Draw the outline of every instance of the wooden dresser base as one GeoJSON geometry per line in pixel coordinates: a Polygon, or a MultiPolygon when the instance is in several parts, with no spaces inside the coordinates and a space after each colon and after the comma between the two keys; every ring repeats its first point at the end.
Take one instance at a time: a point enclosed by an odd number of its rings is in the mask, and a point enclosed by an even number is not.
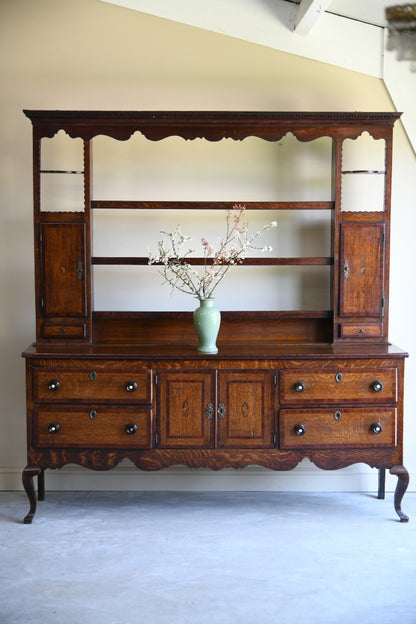
{"type": "Polygon", "coordinates": [[[126,458],[141,470],[155,471],[175,465],[216,470],[256,465],[277,471],[292,470],[306,457],[322,470],[340,469],[356,463],[365,463],[379,470],[378,498],[385,498],[385,469],[399,478],[393,503],[401,522],[409,520],[400,507],[410,479],[402,459],[404,352],[393,346],[352,347],[327,345],[267,346],[246,348],[243,356],[240,347],[223,347],[220,355],[208,357],[196,353],[194,347],[84,346],[32,345],[26,352],[28,464],[23,473],[23,484],[30,503],[30,510],[24,521],[30,524],[37,508],[34,477],[38,477],[38,499],[44,500],[44,471],[72,464],[99,471],[111,470],[126,458]]]}

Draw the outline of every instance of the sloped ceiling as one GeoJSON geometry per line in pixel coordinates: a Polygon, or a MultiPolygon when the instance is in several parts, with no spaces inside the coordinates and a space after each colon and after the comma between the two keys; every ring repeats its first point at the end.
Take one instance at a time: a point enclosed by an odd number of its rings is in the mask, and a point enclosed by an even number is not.
{"type": "Polygon", "coordinates": [[[240,39],[383,79],[397,110],[403,111],[402,122],[416,153],[416,109],[414,102],[416,91],[416,73],[410,72],[409,63],[397,61],[395,53],[385,51],[386,32],[385,7],[392,5],[392,0],[177,0],[100,0],[105,2],[240,39]]]}
{"type": "Polygon", "coordinates": [[[365,22],[345,18],[329,11],[332,2],[321,0],[303,0],[299,2],[284,0],[102,0],[107,2],[149,14],[262,45],[275,49],[378,77],[382,75],[381,55],[384,44],[383,28],[365,22]],[[298,26],[296,29],[298,18],[303,15],[298,26]],[[327,11],[321,9],[328,4],[327,11]]]}

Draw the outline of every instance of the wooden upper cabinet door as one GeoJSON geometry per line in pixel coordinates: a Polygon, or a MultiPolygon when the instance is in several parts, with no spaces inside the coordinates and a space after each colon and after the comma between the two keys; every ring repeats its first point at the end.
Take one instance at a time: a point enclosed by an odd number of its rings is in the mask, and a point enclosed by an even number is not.
{"type": "Polygon", "coordinates": [[[214,411],[214,372],[210,371],[199,372],[191,371],[180,372],[172,371],[159,371],[158,376],[158,405],[157,414],[159,430],[159,448],[207,448],[213,445],[214,420],[215,416],[214,411]]]}
{"type": "Polygon", "coordinates": [[[85,317],[87,313],[85,278],[85,223],[43,223],[41,227],[41,309],[44,317],[85,317]]]}
{"type": "Polygon", "coordinates": [[[340,316],[349,317],[381,317],[383,313],[384,281],[384,224],[356,224],[348,223],[341,226],[340,300],[340,316]]]}
{"type": "Polygon", "coordinates": [[[219,371],[217,418],[217,447],[222,448],[272,448],[274,441],[274,371],[258,371],[243,370],[230,372],[219,371]]]}

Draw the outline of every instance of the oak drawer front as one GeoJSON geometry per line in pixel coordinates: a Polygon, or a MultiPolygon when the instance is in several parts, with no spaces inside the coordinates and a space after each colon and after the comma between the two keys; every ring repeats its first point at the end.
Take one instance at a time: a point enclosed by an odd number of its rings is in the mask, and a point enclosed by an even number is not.
{"type": "Polygon", "coordinates": [[[356,338],[360,339],[373,338],[381,338],[383,335],[383,323],[341,323],[340,328],[340,334],[341,338],[356,338]]]}
{"type": "Polygon", "coordinates": [[[41,334],[43,338],[53,338],[76,339],[81,339],[85,338],[86,334],[86,323],[63,323],[59,324],[47,323],[43,323],[41,327],[41,334]]]}
{"type": "Polygon", "coordinates": [[[282,404],[307,404],[319,402],[326,403],[337,403],[341,400],[346,402],[351,401],[368,401],[380,403],[397,402],[397,373],[396,368],[391,369],[364,369],[360,371],[342,370],[337,369],[322,371],[311,371],[310,369],[284,370],[280,372],[280,400],[282,404]]]}
{"type": "Polygon", "coordinates": [[[377,408],[368,407],[360,408],[322,409],[311,410],[285,409],[280,412],[280,434],[279,447],[283,449],[303,448],[360,447],[394,447],[397,443],[396,408],[377,408]]]}
{"type": "Polygon", "coordinates": [[[152,371],[147,369],[121,371],[108,369],[96,371],[92,369],[81,370],[34,369],[33,376],[34,401],[55,402],[79,400],[83,401],[87,400],[138,403],[152,403],[152,371]]]}
{"type": "Polygon", "coordinates": [[[40,447],[59,448],[77,447],[100,448],[106,447],[115,448],[151,448],[152,432],[152,415],[150,409],[137,409],[116,408],[91,409],[84,407],[75,408],[62,406],[56,409],[49,407],[41,407],[35,410],[34,419],[34,437],[36,446],[40,447]]]}

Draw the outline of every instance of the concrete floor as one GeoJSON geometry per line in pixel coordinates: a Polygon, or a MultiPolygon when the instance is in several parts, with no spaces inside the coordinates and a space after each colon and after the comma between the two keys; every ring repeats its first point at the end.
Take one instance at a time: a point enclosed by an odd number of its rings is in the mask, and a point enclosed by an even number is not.
{"type": "Polygon", "coordinates": [[[381,502],[373,495],[358,493],[337,494],[319,493],[171,493],[47,492],[46,500],[40,504],[32,526],[20,523],[29,508],[23,492],[2,492],[0,498],[0,624],[210,624],[416,624],[416,493],[408,493],[403,499],[403,509],[410,517],[409,524],[398,523],[391,493],[381,502]]]}

